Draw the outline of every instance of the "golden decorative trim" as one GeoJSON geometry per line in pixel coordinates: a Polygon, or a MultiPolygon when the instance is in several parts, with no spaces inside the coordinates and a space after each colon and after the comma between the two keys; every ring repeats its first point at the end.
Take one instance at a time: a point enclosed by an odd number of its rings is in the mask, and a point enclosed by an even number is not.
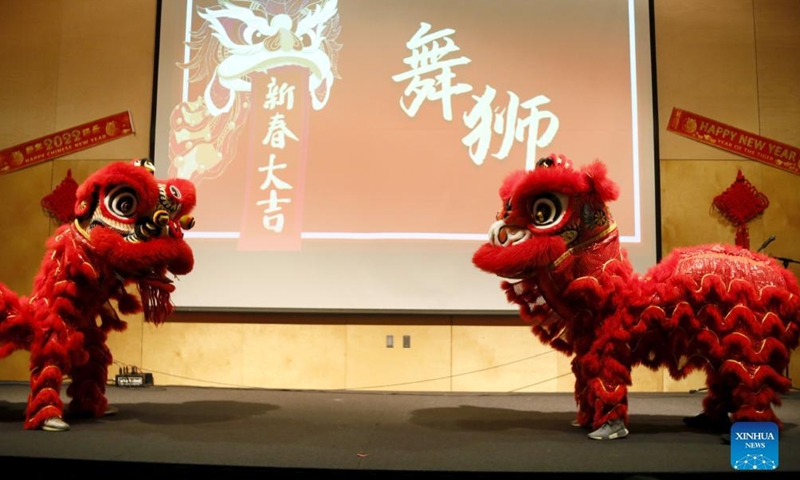
{"type": "Polygon", "coordinates": [[[617,229],[616,222],[611,222],[608,227],[598,234],[575,246],[569,249],[565,252],[557,259],[552,263],[552,267],[556,267],[572,254],[574,251],[579,249],[587,245],[594,243],[607,236],[615,230],[617,229]]]}
{"type": "Polygon", "coordinates": [[[84,238],[88,240],[90,238],[88,232],[85,231],[81,226],[78,220],[79,219],[75,219],[73,224],[75,228],[84,238]]]}
{"type": "Polygon", "coordinates": [[[60,369],[58,366],[52,365],[48,365],[43,369],[42,369],[39,375],[40,376],[50,369],[58,369],[60,373],[60,369]]]}

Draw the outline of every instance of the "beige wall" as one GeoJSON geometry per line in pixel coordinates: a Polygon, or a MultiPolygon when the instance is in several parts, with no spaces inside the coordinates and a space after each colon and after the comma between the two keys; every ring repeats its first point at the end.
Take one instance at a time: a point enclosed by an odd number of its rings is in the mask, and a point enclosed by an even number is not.
{"type": "MultiPolygon", "coordinates": [[[[139,316],[130,317],[128,331],[112,334],[109,343],[117,365],[134,365],[154,374],[156,384],[275,388],[503,392],[572,391],[569,359],[539,344],[515,316],[403,316],[393,315],[199,314],[179,313],[159,328],[142,322],[139,316]],[[385,348],[386,335],[394,335],[395,349],[385,348]],[[402,349],[402,339],[408,334],[412,347],[402,349]]],[[[663,250],[702,243],[733,242],[733,228],[710,208],[712,199],[733,181],[739,168],[771,201],[764,215],[750,224],[751,242],[758,244],[771,234],[776,236],[770,254],[800,259],[800,177],[674,135],[663,128],[673,107],[682,108],[794,146],[800,146],[800,54],[800,8],[795,0],[655,0],[663,250]]],[[[156,12],[156,0],[6,0],[0,18],[0,86],[0,149],[123,110],[131,110],[137,131],[135,135],[0,177],[0,217],[7,221],[0,234],[3,251],[0,279],[16,292],[28,292],[53,226],[41,213],[38,202],[71,170],[78,182],[108,161],[148,156],[156,12]]],[[[663,373],[640,369],[634,372],[634,391],[682,391],[703,386],[699,375],[676,383],[663,373]]],[[[0,380],[27,380],[27,353],[21,351],[0,362],[0,380]]],[[[794,352],[790,377],[800,378],[800,354],[794,352]]]]}

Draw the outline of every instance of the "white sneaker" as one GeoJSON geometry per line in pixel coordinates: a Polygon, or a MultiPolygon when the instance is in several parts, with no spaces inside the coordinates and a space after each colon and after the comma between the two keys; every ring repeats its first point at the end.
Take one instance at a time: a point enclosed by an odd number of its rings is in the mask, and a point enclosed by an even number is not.
{"type": "Polygon", "coordinates": [[[66,431],[70,429],[70,425],[58,417],[51,417],[45,421],[41,427],[41,429],[45,431],[56,432],[66,431]]]}
{"type": "Polygon", "coordinates": [[[601,440],[612,440],[626,437],[629,432],[625,426],[622,419],[616,419],[605,423],[599,428],[587,435],[590,439],[601,440]]]}

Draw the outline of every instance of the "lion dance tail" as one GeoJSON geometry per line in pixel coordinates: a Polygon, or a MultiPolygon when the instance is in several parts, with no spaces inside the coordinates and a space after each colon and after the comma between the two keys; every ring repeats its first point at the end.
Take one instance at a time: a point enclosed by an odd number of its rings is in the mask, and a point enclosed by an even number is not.
{"type": "Polygon", "coordinates": [[[0,359],[5,358],[17,350],[29,350],[33,334],[32,322],[30,320],[29,312],[21,307],[21,303],[16,293],[7,288],[7,287],[0,282],[0,359]]]}

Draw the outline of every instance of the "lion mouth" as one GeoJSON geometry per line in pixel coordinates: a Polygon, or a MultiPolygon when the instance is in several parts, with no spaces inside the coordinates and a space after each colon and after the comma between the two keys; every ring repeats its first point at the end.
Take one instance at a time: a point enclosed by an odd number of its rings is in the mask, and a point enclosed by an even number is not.
{"type": "Polygon", "coordinates": [[[139,282],[147,285],[151,288],[157,289],[157,290],[170,293],[175,290],[175,286],[173,280],[169,278],[165,275],[153,274],[154,275],[145,276],[140,278],[139,282]]]}
{"type": "Polygon", "coordinates": [[[508,300],[516,304],[525,310],[525,313],[533,315],[540,312],[547,307],[547,303],[544,297],[539,290],[538,285],[534,282],[523,280],[518,280],[514,281],[510,280],[504,283],[503,287],[506,292],[508,300]]]}
{"type": "Polygon", "coordinates": [[[173,311],[173,306],[170,299],[170,295],[175,289],[173,282],[165,276],[161,275],[153,275],[139,278],[138,287],[142,302],[143,312],[145,322],[152,323],[156,325],[162,324],[173,311]]]}
{"type": "Polygon", "coordinates": [[[105,216],[98,208],[94,213],[88,224],[85,228],[85,232],[88,234],[93,229],[99,227],[104,227],[109,229],[120,235],[126,242],[137,243],[141,241],[133,225],[121,222],[105,216]]]}
{"type": "Polygon", "coordinates": [[[566,342],[569,330],[568,325],[560,315],[549,305],[539,289],[537,284],[528,280],[521,280],[516,282],[505,282],[504,287],[508,300],[518,306],[522,318],[533,327],[537,328],[548,338],[552,340],[559,339],[566,342]]]}

